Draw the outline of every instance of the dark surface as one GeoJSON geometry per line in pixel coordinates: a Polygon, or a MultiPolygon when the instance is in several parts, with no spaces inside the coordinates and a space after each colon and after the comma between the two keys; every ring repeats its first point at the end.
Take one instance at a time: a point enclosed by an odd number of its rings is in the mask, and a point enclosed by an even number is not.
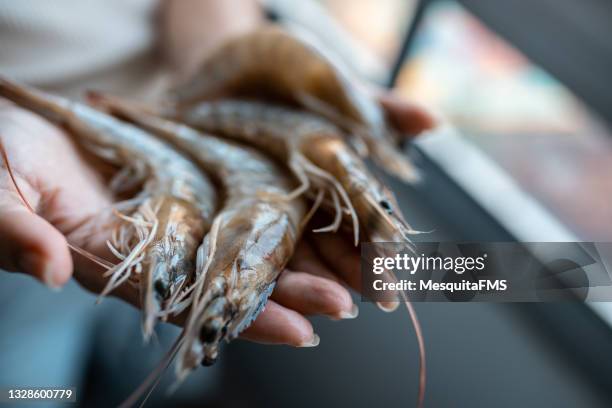
{"type": "MultiPolygon", "coordinates": [[[[359,320],[347,322],[331,322],[321,319],[314,321],[322,343],[318,348],[297,350],[286,348],[258,346],[245,343],[235,343],[226,355],[229,371],[234,375],[227,393],[245,392],[254,396],[253,406],[280,407],[331,407],[414,406],[417,380],[417,360],[416,345],[406,313],[400,311],[387,315],[369,305],[362,305],[359,320]],[[234,384],[244,384],[239,389],[232,389],[234,384]]],[[[521,305],[451,304],[418,304],[417,308],[427,340],[429,379],[426,401],[429,407],[602,407],[610,405],[600,398],[568,360],[521,323],[513,312],[521,305]]]]}
{"type": "MultiPolygon", "coordinates": [[[[428,353],[428,383],[426,405],[430,407],[608,407],[612,401],[602,390],[593,375],[607,375],[585,368],[567,346],[568,338],[552,327],[560,327],[550,319],[576,318],[576,305],[470,304],[415,304],[423,327],[428,353]]],[[[313,350],[263,346],[242,342],[231,344],[223,357],[227,365],[224,394],[233,396],[236,406],[295,407],[331,407],[414,406],[417,389],[418,361],[416,340],[405,309],[389,314],[380,311],[371,304],[359,302],[361,314],[357,320],[334,322],[321,318],[314,320],[315,330],[321,337],[321,345],[313,350]]],[[[413,189],[392,182],[410,220],[419,220],[414,227],[426,230],[436,228],[426,240],[509,240],[510,236],[462,192],[449,190],[445,176],[420,160],[430,182],[413,189]]],[[[592,328],[604,330],[603,339],[611,339],[609,330],[589,311],[588,319],[578,322],[566,321],[567,328],[577,328],[570,343],[581,342],[582,348],[597,347],[587,335],[592,328]]],[[[612,366],[609,355],[601,355],[601,367],[612,366]]]]}

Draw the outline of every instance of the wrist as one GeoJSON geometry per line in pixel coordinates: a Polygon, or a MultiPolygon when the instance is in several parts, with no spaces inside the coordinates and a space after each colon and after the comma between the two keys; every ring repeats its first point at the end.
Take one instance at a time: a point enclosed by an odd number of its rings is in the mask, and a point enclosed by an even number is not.
{"type": "Polygon", "coordinates": [[[256,0],[171,0],[163,2],[160,10],[159,35],[159,45],[162,59],[168,70],[173,82],[180,81],[194,74],[198,67],[205,58],[219,46],[233,37],[245,34],[255,29],[264,23],[264,17],[256,0]]]}

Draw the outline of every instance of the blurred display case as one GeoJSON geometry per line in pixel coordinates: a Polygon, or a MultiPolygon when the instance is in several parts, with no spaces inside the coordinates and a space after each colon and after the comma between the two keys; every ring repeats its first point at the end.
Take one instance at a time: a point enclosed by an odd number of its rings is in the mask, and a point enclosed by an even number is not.
{"type": "MultiPolygon", "coordinates": [[[[432,232],[417,238],[426,241],[609,241],[612,237],[612,211],[608,197],[612,196],[612,143],[609,126],[612,121],[612,93],[605,92],[612,63],[611,25],[612,5],[604,1],[539,0],[534,2],[422,0],[418,1],[326,0],[295,2],[267,0],[277,19],[288,28],[306,29],[319,34],[340,58],[351,61],[351,66],[363,79],[385,86],[432,109],[443,119],[443,126],[419,138],[407,151],[423,171],[424,183],[410,187],[387,177],[415,228],[432,232]]],[[[429,346],[430,359],[428,403],[432,406],[608,406],[612,400],[612,308],[607,304],[564,303],[560,304],[416,304],[429,346]],[[463,377],[473,375],[473,382],[463,377]]],[[[321,339],[328,338],[332,348],[321,352],[333,359],[338,347],[365,355],[360,363],[341,353],[343,368],[354,367],[350,382],[361,390],[357,398],[328,391],[316,373],[324,361],[304,364],[305,373],[298,378],[324,390],[315,397],[305,397],[298,385],[290,389],[303,397],[300,407],[321,401],[371,407],[370,391],[388,393],[375,401],[400,405],[399,401],[412,401],[407,385],[417,380],[413,374],[415,354],[397,337],[402,317],[383,318],[365,307],[359,323],[362,330],[352,329],[348,338],[334,339],[334,331],[322,323],[321,339]],[[391,363],[396,356],[404,367],[391,363]],[[387,390],[400,387],[404,393],[387,390]],[[368,356],[378,352],[378,360],[368,356]]],[[[342,374],[326,365],[326,373],[342,374]]]]}

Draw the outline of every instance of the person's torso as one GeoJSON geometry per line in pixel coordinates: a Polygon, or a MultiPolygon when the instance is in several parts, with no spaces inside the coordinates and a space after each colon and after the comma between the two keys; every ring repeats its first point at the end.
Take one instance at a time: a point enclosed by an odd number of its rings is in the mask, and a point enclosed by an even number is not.
{"type": "Polygon", "coordinates": [[[21,0],[0,2],[0,73],[16,80],[69,93],[74,93],[86,87],[96,87],[111,90],[124,90],[134,88],[136,94],[138,88],[144,87],[159,74],[152,58],[155,37],[154,16],[157,0],[21,0]]]}

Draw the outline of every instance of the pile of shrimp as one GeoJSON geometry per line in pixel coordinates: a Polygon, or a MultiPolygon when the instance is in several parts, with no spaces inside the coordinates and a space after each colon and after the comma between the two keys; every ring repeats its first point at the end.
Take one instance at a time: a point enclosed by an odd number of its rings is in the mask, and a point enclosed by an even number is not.
{"type": "MultiPolygon", "coordinates": [[[[405,181],[417,180],[416,170],[397,147],[398,133],[388,124],[378,102],[353,85],[342,72],[312,46],[278,28],[270,26],[228,41],[206,59],[194,77],[177,87],[162,100],[150,103],[136,102],[98,92],[89,92],[86,104],[66,99],[0,78],[0,95],[64,128],[80,146],[117,167],[116,175],[110,180],[110,188],[121,198],[109,210],[114,216],[108,246],[116,261],[103,260],[78,247],[70,247],[106,268],[102,297],[127,284],[132,289],[142,310],[142,331],[147,340],[153,333],[156,321],[182,317],[183,331],[163,364],[177,358],[176,373],[179,381],[201,364],[211,365],[217,358],[221,342],[235,339],[262,312],[280,274],[291,257],[309,219],[318,211],[330,213],[334,222],[314,232],[351,231],[351,242],[398,242],[410,245],[409,235],[416,232],[406,222],[391,191],[373,175],[363,160],[367,156],[384,169],[405,181]]],[[[417,334],[421,360],[421,371],[418,404],[423,402],[425,373],[423,341],[414,311],[402,293],[417,334]]]]}

